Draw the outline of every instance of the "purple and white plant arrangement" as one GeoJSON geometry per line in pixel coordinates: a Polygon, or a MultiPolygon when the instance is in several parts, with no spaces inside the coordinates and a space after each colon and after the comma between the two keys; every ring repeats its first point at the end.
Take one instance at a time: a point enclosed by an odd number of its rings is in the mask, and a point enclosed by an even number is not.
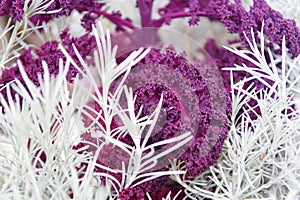
{"type": "Polygon", "coordinates": [[[230,200],[253,199],[283,199],[292,200],[300,198],[300,119],[299,115],[300,97],[300,39],[299,18],[300,4],[294,0],[286,2],[265,0],[174,0],[170,1],[138,0],[117,1],[83,0],[1,0],[0,5],[1,26],[0,33],[0,109],[0,199],[139,199],[201,199],[230,200]],[[287,11],[290,4],[294,12],[287,11]]]}

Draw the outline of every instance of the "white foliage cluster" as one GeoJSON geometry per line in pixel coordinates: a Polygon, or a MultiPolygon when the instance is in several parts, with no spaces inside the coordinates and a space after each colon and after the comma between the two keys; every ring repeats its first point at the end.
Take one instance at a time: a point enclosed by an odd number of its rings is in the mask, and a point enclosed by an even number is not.
{"type": "Polygon", "coordinates": [[[251,50],[242,50],[234,48],[226,48],[230,51],[254,64],[254,68],[247,67],[246,65],[232,67],[224,70],[230,70],[231,75],[237,71],[244,71],[251,75],[236,83],[231,80],[232,94],[232,111],[230,128],[219,163],[211,167],[208,171],[191,181],[185,181],[178,175],[173,178],[185,187],[187,196],[192,199],[200,199],[207,198],[219,200],[262,199],[276,200],[281,199],[292,200],[300,198],[300,122],[299,107],[295,106],[299,103],[300,85],[300,67],[299,56],[293,60],[288,56],[284,37],[282,43],[282,56],[274,55],[269,49],[264,46],[264,37],[262,31],[259,35],[261,44],[257,45],[252,30],[252,41],[248,40],[251,50]],[[267,87],[259,90],[252,84],[247,88],[243,87],[246,82],[251,82],[257,79],[267,87]],[[258,101],[255,107],[248,105],[251,99],[258,101]],[[250,118],[250,111],[256,113],[257,119],[250,118]],[[267,50],[270,62],[267,62],[265,50],[267,50]],[[260,108],[261,113],[257,114],[254,107],[260,108]]]}
{"type": "Polygon", "coordinates": [[[1,146],[0,153],[0,172],[1,176],[0,181],[0,199],[48,199],[52,197],[59,199],[68,199],[70,191],[74,191],[77,195],[86,198],[91,196],[93,188],[93,178],[92,173],[88,171],[82,180],[87,184],[80,184],[80,180],[76,171],[76,167],[83,163],[89,163],[92,167],[92,155],[82,155],[72,149],[73,145],[80,135],[78,123],[79,121],[80,113],[76,112],[76,108],[68,90],[65,76],[70,65],[69,61],[64,64],[61,59],[59,76],[55,78],[50,76],[48,71],[47,64],[43,63],[45,72],[43,76],[44,80],[40,77],[40,87],[36,87],[28,78],[21,63],[19,61],[19,67],[25,82],[26,86],[21,83],[17,80],[12,84],[6,85],[8,100],[7,102],[1,94],[1,103],[0,126],[2,130],[0,142],[1,146]],[[16,100],[14,102],[11,93],[12,88],[19,94],[15,96],[16,100]],[[42,154],[46,155],[46,163],[43,159],[42,154]]]}
{"type": "Polygon", "coordinates": [[[24,86],[18,79],[6,85],[8,101],[1,95],[0,127],[2,131],[0,138],[0,199],[69,199],[71,193],[74,199],[116,199],[120,191],[126,188],[135,186],[161,176],[184,174],[182,170],[164,171],[152,170],[165,156],[188,142],[192,137],[189,132],[173,138],[151,144],[147,144],[157,121],[162,103],[163,96],[153,113],[148,116],[140,117],[141,110],[136,114],[134,110],[135,98],[132,89],[123,84],[132,67],[142,59],[149,51],[141,49],[133,52],[120,64],[116,64],[116,55],[117,47],[112,48],[109,33],[105,35],[100,28],[101,38],[95,27],[93,31],[98,47],[94,52],[94,68],[85,63],[74,45],[74,49],[82,66],[78,66],[61,45],[60,48],[66,57],[66,63],[61,59],[59,64],[60,68],[58,75],[54,77],[49,75],[47,63],[43,62],[44,75],[39,75],[39,87],[35,86],[28,77],[21,62],[17,62],[25,83],[24,86]],[[129,159],[122,161],[122,168],[115,168],[97,162],[102,148],[109,144],[121,150],[129,159]],[[70,63],[80,71],[83,79],[75,78],[71,91],[66,76],[70,63]],[[110,90],[112,83],[123,74],[125,74],[114,92],[110,90]],[[96,143],[80,138],[84,132],[97,139],[96,143]],[[135,143],[132,147],[119,139],[127,135],[135,143]],[[158,153],[154,152],[154,148],[171,144],[175,145],[158,153]],[[116,116],[121,122],[117,128],[111,129],[111,123],[116,116]],[[93,101],[101,106],[100,113],[87,103],[93,101]],[[82,121],[83,115],[93,120],[89,126],[85,126],[82,121]],[[87,144],[80,149],[75,150],[73,147],[79,143],[87,144]],[[117,172],[122,174],[121,182],[114,176],[117,172]],[[121,105],[120,100],[123,95],[127,106],[121,105]],[[97,150],[95,152],[88,150],[91,145],[97,150]],[[106,179],[106,184],[102,186],[101,177],[106,179]],[[17,91],[17,95],[12,96],[11,90],[17,91]],[[90,70],[96,71],[96,77],[90,70]],[[103,173],[94,169],[103,169],[103,173]],[[102,87],[101,92],[98,87],[102,87]]]}

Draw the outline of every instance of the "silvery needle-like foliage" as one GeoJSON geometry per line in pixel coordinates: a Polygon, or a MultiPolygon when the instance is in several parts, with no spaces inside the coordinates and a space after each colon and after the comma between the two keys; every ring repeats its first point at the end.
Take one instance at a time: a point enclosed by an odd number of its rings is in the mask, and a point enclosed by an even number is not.
{"type": "MultiPolygon", "coordinates": [[[[264,47],[264,36],[262,32],[259,34],[260,38],[260,45],[258,46],[254,38],[254,34],[252,30],[252,41],[248,40],[251,50],[241,50],[234,48],[226,48],[230,51],[244,58],[254,64],[256,68],[250,68],[245,65],[232,67],[224,70],[230,70],[232,75],[236,71],[243,71],[247,72],[251,75],[236,83],[231,80],[232,90],[232,111],[230,129],[219,163],[203,174],[191,181],[185,181],[178,175],[172,177],[185,187],[187,196],[192,199],[201,199],[206,198],[222,200],[259,199],[268,199],[272,200],[283,199],[292,200],[300,198],[300,124],[299,107],[295,106],[299,101],[299,97],[300,89],[299,85],[300,75],[300,67],[299,56],[293,60],[288,56],[284,37],[282,41],[282,56],[274,55],[269,48],[264,47]],[[244,84],[255,79],[259,80],[266,85],[265,89],[257,90],[253,84],[245,89],[244,84]],[[257,115],[257,119],[253,119],[248,113],[257,111],[247,103],[252,99],[257,100],[257,105],[261,113],[257,115]],[[267,62],[265,51],[270,58],[270,62],[267,62]]],[[[173,169],[179,169],[175,165],[173,169]]]]}
{"type": "Polygon", "coordinates": [[[0,199],[46,199],[51,197],[67,199],[70,191],[82,191],[84,195],[91,196],[87,191],[92,191],[88,186],[93,178],[87,172],[86,179],[87,185],[79,185],[79,181],[75,174],[76,168],[81,162],[90,163],[92,160],[92,155],[81,155],[72,149],[73,145],[80,136],[80,128],[77,124],[79,123],[80,112],[77,112],[67,87],[66,75],[70,62],[68,61],[64,64],[61,59],[59,76],[50,78],[46,63],[42,64],[44,68],[43,81],[40,75],[40,87],[36,87],[28,78],[21,63],[19,62],[19,67],[25,82],[26,87],[17,80],[12,84],[7,85],[8,101],[6,101],[1,94],[1,103],[0,126],[2,130],[1,139],[0,169],[1,177],[1,183],[0,199]],[[15,102],[10,92],[12,88],[19,94],[15,96],[15,102]],[[43,161],[43,155],[47,157],[43,161]]]}
{"type": "Polygon", "coordinates": [[[117,198],[118,192],[125,188],[135,186],[161,176],[168,175],[185,174],[182,170],[166,171],[150,171],[162,159],[168,154],[188,142],[192,137],[189,132],[173,138],[148,145],[147,142],[157,121],[161,106],[163,97],[152,114],[141,118],[134,111],[135,98],[132,89],[123,84],[132,66],[138,62],[147,54],[149,50],[140,49],[132,53],[121,63],[117,66],[115,57],[117,49],[111,47],[109,33],[105,36],[101,28],[101,36],[100,38],[95,27],[93,32],[99,48],[94,52],[96,76],[91,73],[91,68],[83,60],[74,46],[75,51],[82,65],[80,68],[61,45],[60,48],[66,57],[66,61],[60,60],[60,69],[56,77],[50,76],[47,63],[43,62],[44,73],[39,76],[40,87],[35,86],[28,77],[21,62],[17,61],[19,68],[25,82],[24,86],[18,79],[6,85],[7,93],[7,101],[1,94],[0,126],[2,130],[0,141],[0,199],[67,199],[71,197],[75,199],[95,199],[117,198]],[[126,153],[129,158],[128,163],[122,161],[122,168],[116,169],[102,165],[97,162],[99,154],[103,146],[111,143],[126,153]],[[83,79],[75,78],[71,90],[65,76],[71,63],[81,72],[83,79]],[[82,133],[89,133],[99,141],[95,144],[81,139],[82,133]],[[156,154],[153,148],[174,142],[174,146],[156,154]],[[135,143],[133,147],[118,139],[125,135],[129,135],[135,143]],[[116,116],[123,122],[116,129],[110,130],[110,125],[116,116]],[[110,90],[112,82],[125,73],[113,94],[110,90]],[[82,122],[82,117],[85,115],[93,119],[93,123],[86,128],[82,122]],[[101,105],[102,112],[98,112],[87,103],[92,100],[101,105]],[[77,151],[72,147],[80,142],[88,144],[77,151]],[[112,173],[122,173],[121,182],[114,177],[112,173]],[[126,98],[126,106],[122,105],[119,101],[123,94],[126,98]],[[88,145],[92,145],[97,148],[96,152],[87,151],[88,145]],[[95,167],[102,169],[111,173],[96,172],[95,167]],[[99,180],[102,176],[106,180],[106,184],[99,180]],[[12,90],[17,91],[16,95],[12,96],[12,90]],[[103,87],[102,92],[98,91],[99,86],[103,87]],[[99,122],[100,118],[105,125],[99,122]],[[95,113],[95,117],[89,113],[95,113]]]}

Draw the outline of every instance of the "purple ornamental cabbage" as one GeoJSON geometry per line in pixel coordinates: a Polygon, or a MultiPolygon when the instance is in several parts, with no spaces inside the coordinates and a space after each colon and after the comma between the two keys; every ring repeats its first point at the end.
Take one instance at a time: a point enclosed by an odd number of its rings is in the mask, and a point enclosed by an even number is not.
{"type": "MultiPolygon", "coordinates": [[[[148,142],[148,145],[161,141],[172,138],[188,130],[192,132],[193,138],[191,142],[174,153],[165,156],[165,162],[158,163],[155,169],[166,168],[169,164],[168,159],[177,158],[179,162],[185,162],[187,171],[186,178],[190,179],[203,172],[211,166],[216,163],[222,150],[222,146],[228,131],[228,120],[226,115],[230,113],[229,94],[224,88],[220,87],[219,80],[211,71],[210,66],[202,62],[197,62],[193,65],[188,62],[185,53],[178,54],[172,46],[162,50],[153,48],[145,58],[135,66],[125,82],[125,84],[132,87],[136,96],[136,113],[143,106],[141,117],[150,114],[156,106],[159,100],[161,95],[163,95],[162,109],[158,121],[164,123],[158,123],[155,128],[148,142]],[[169,77],[177,80],[176,73],[187,81],[185,82],[179,82],[167,80],[168,87],[164,84],[169,77]],[[195,97],[195,101],[190,101],[191,97],[195,97]],[[159,73],[152,73],[156,71],[159,73]]],[[[140,199],[145,198],[145,193],[157,194],[162,188],[158,186],[164,185],[166,189],[173,186],[179,191],[180,187],[166,177],[161,178],[150,181],[132,188],[127,188],[120,192],[120,199],[140,199]]],[[[111,145],[108,145],[100,151],[98,163],[107,166],[115,166],[118,170],[121,166],[121,161],[126,162],[126,157],[119,151],[111,145]]],[[[81,135],[84,140],[92,143],[96,143],[98,139],[92,137],[89,133],[81,135]]],[[[135,145],[128,136],[120,140],[122,140],[130,145],[135,145]]],[[[109,173],[117,179],[121,179],[122,174],[109,173]]],[[[96,102],[94,105],[96,111],[100,112],[101,108],[96,102]]],[[[85,117],[85,124],[87,127],[90,123],[89,118],[85,117]]],[[[79,149],[86,144],[79,144],[74,149],[79,149]]],[[[90,146],[88,151],[96,152],[96,149],[90,146]]],[[[115,118],[112,125],[115,129],[117,125],[115,118]]],[[[99,168],[99,172],[110,173],[99,168]]],[[[156,148],[157,153],[163,149],[156,148]]],[[[98,121],[103,124],[101,120],[98,121]]]]}

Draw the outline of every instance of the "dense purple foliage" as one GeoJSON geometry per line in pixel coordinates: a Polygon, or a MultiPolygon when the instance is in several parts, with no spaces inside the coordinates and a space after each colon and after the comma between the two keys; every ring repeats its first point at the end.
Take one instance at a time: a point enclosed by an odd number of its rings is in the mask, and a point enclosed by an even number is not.
{"type": "Polygon", "coordinates": [[[254,0],[254,4],[250,7],[250,11],[248,13],[242,5],[241,1],[236,1],[236,3],[229,3],[229,0],[218,0],[213,2],[210,6],[213,11],[215,11],[213,17],[219,19],[227,28],[230,33],[239,33],[240,37],[243,42],[245,46],[247,46],[247,42],[244,36],[244,31],[248,37],[251,37],[250,28],[253,28],[254,32],[260,31],[262,27],[262,21],[266,22],[263,28],[264,33],[267,37],[270,42],[269,44],[277,44],[281,46],[283,36],[285,35],[287,43],[288,52],[294,57],[300,54],[300,31],[296,24],[294,20],[284,19],[282,15],[278,12],[273,10],[264,0],[254,0]]]}
{"type": "Polygon", "coordinates": [[[0,16],[8,15],[9,11],[11,7],[12,3],[13,0],[2,0],[0,3],[0,16]]]}
{"type": "MultiPolygon", "coordinates": [[[[228,129],[227,125],[228,121],[226,115],[230,113],[228,92],[224,88],[220,87],[219,81],[214,74],[210,74],[209,65],[199,62],[194,65],[188,63],[185,53],[178,54],[173,47],[169,47],[163,50],[157,49],[152,49],[148,55],[139,63],[133,68],[141,73],[130,73],[125,84],[135,82],[134,95],[136,95],[136,113],[142,105],[143,109],[141,116],[149,115],[157,105],[161,95],[163,94],[162,110],[158,120],[159,122],[155,127],[153,132],[147,144],[149,145],[159,141],[169,139],[182,134],[181,129],[191,131],[193,136],[192,141],[185,146],[178,149],[176,153],[165,156],[163,163],[160,170],[165,169],[168,164],[167,160],[178,156],[179,161],[185,161],[187,168],[187,177],[191,178],[201,173],[217,162],[217,160],[222,149],[222,145],[226,137],[228,129]],[[171,71],[179,73],[187,82],[185,83],[181,81],[182,85],[174,83],[170,88],[160,83],[164,82],[167,77],[175,78],[171,71]],[[196,101],[186,105],[184,101],[191,97],[192,94],[196,97],[196,101]],[[194,126],[189,122],[193,119],[199,119],[194,126]],[[151,71],[158,70],[157,74],[151,75],[151,71]],[[142,66],[146,66],[145,71],[140,72],[142,66]],[[207,79],[210,79],[211,86],[209,88],[207,79]],[[186,119],[187,116],[191,117],[188,122],[186,119]],[[171,76],[164,74],[169,71],[171,76]],[[192,90],[185,90],[187,86],[192,90]],[[218,99],[217,103],[213,102],[218,99]]],[[[171,185],[177,186],[170,179],[166,185],[168,177],[161,177],[161,178],[142,184],[134,188],[128,188],[121,191],[120,199],[141,199],[145,197],[145,191],[155,195],[162,189],[158,186],[166,186],[165,192],[170,191],[171,185]]],[[[105,146],[100,153],[98,162],[103,165],[111,167],[113,166],[117,169],[121,169],[121,161],[128,162],[128,158],[118,148],[110,146],[105,146]]],[[[87,141],[92,143],[96,143],[97,139],[90,136],[90,134],[83,134],[82,138],[87,141]]],[[[83,121],[86,127],[92,122],[89,118],[85,116],[83,121]]],[[[126,143],[133,145],[132,141],[129,136],[122,139],[126,143]]],[[[97,104],[91,104],[99,113],[102,108],[97,104]]],[[[110,174],[121,181],[121,174],[110,174]]],[[[156,149],[156,151],[160,151],[170,146],[164,146],[156,149]]],[[[116,128],[117,124],[114,119],[111,128],[116,128]]],[[[96,152],[96,148],[90,147],[89,151],[96,152]]],[[[104,125],[101,119],[99,122],[104,125]]],[[[104,171],[98,168],[99,172],[104,171]]],[[[79,144],[78,148],[84,144],[79,144]]],[[[165,193],[161,192],[161,196],[165,193]]]]}
{"type": "Polygon", "coordinates": [[[164,94],[163,106],[167,116],[166,121],[163,127],[157,134],[153,136],[152,141],[154,142],[170,138],[176,136],[179,132],[180,127],[184,127],[187,131],[191,125],[186,123],[183,119],[185,113],[193,111],[191,118],[200,119],[195,127],[190,127],[193,133],[194,138],[189,147],[182,155],[179,159],[186,162],[187,166],[187,176],[194,176],[201,173],[216,162],[221,151],[223,143],[226,137],[227,129],[227,124],[226,111],[230,111],[226,104],[228,97],[225,89],[220,88],[216,76],[212,76],[209,83],[207,82],[209,74],[210,66],[200,62],[193,65],[189,64],[184,54],[178,54],[173,47],[169,47],[163,52],[157,49],[152,49],[141,64],[146,64],[154,68],[158,66],[162,66],[169,69],[165,71],[175,71],[181,74],[188,82],[178,86],[183,88],[178,94],[178,89],[167,88],[159,84],[161,79],[165,79],[167,75],[162,73],[150,78],[156,81],[155,83],[145,84],[146,77],[139,76],[135,78],[137,84],[143,85],[135,91],[137,98],[137,107],[143,106],[145,114],[149,114],[150,110],[157,104],[161,94],[164,94]],[[198,105],[191,105],[183,106],[181,102],[193,95],[191,90],[196,97],[198,105]],[[224,104],[218,104],[219,108],[213,103],[216,98],[224,104]],[[191,91],[188,91],[185,84],[189,84],[191,91]],[[205,146],[212,143],[213,147],[205,146]],[[211,115],[214,109],[215,114],[211,115]]]}

